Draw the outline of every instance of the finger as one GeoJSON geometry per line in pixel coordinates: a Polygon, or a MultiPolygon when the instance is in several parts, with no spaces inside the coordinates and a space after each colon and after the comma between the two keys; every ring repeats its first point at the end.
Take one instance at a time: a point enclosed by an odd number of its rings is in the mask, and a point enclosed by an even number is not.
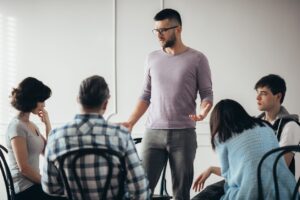
{"type": "Polygon", "coordinates": [[[193,115],[189,117],[191,118],[191,119],[195,121],[200,121],[204,118],[200,115],[193,115]]]}
{"type": "Polygon", "coordinates": [[[191,116],[189,117],[192,121],[196,121],[198,120],[194,117],[196,116],[191,116]]]}
{"type": "Polygon", "coordinates": [[[39,111],[38,114],[39,117],[42,122],[46,121],[45,120],[45,116],[43,112],[41,111],[39,111]]]}
{"type": "Polygon", "coordinates": [[[197,120],[199,121],[203,119],[203,116],[200,114],[196,116],[197,120]]]}
{"type": "Polygon", "coordinates": [[[193,190],[196,190],[197,186],[195,182],[192,187],[193,190]]]}
{"type": "Polygon", "coordinates": [[[202,174],[198,176],[195,182],[196,183],[197,183],[201,180],[202,176],[202,174]]]}
{"type": "Polygon", "coordinates": [[[38,110],[38,115],[43,115],[44,113],[41,109],[39,112],[38,110]]]}
{"type": "Polygon", "coordinates": [[[205,177],[202,177],[200,181],[201,183],[205,183],[206,179],[205,177]]]}
{"type": "Polygon", "coordinates": [[[202,186],[201,182],[198,186],[198,191],[201,191],[202,190],[202,186]]]}
{"type": "Polygon", "coordinates": [[[201,183],[200,187],[201,191],[204,187],[204,183],[205,182],[201,183]]]}
{"type": "Polygon", "coordinates": [[[198,183],[194,183],[193,188],[194,191],[198,191],[199,190],[199,186],[198,183]]]}
{"type": "Polygon", "coordinates": [[[193,185],[194,185],[195,188],[199,183],[199,176],[195,181],[193,185]]]}
{"type": "Polygon", "coordinates": [[[199,183],[198,186],[198,191],[200,191],[202,187],[201,188],[202,184],[203,183],[199,183]]]}

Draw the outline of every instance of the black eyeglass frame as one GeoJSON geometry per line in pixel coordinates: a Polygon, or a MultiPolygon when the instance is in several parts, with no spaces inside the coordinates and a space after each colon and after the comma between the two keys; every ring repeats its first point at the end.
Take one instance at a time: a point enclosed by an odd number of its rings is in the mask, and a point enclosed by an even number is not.
{"type": "Polygon", "coordinates": [[[178,27],[178,25],[174,26],[168,28],[164,28],[154,29],[152,31],[153,34],[162,34],[168,31],[169,30],[174,29],[178,27]]]}

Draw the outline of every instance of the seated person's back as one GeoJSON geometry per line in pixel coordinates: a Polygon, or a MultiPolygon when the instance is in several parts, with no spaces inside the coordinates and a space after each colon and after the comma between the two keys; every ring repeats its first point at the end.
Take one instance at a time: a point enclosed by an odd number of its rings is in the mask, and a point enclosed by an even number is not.
{"type": "MultiPolygon", "coordinates": [[[[132,139],[127,130],[117,125],[111,124],[105,121],[102,116],[106,108],[109,96],[109,90],[105,81],[102,77],[97,76],[93,76],[84,80],[81,85],[79,93],[79,99],[82,109],[82,113],[77,115],[73,121],[62,127],[58,128],[51,132],[46,149],[46,153],[47,161],[44,165],[44,172],[42,176],[42,182],[43,188],[47,193],[57,195],[63,195],[64,189],[62,181],[58,181],[59,173],[58,168],[57,157],[75,149],[92,148],[104,148],[111,149],[118,152],[124,156],[126,168],[126,190],[131,199],[149,199],[149,193],[148,183],[132,139]]],[[[79,175],[86,185],[88,189],[87,195],[92,199],[99,199],[101,195],[101,189],[106,178],[106,174],[101,174],[102,167],[106,168],[107,164],[103,164],[103,160],[97,159],[93,160],[87,159],[79,160],[82,168],[79,175]]],[[[118,172],[117,163],[114,163],[113,175],[109,189],[107,193],[107,199],[112,199],[117,196],[120,186],[117,177],[115,176],[118,172]]],[[[79,189],[75,186],[73,177],[68,177],[71,183],[71,187],[72,193],[75,199],[80,199],[79,189]]]]}
{"type": "MultiPolygon", "coordinates": [[[[221,166],[218,170],[217,174],[223,176],[225,180],[224,193],[221,198],[222,200],[247,199],[258,199],[257,171],[259,162],[265,153],[272,149],[279,147],[278,142],[271,127],[260,119],[248,116],[249,115],[240,104],[232,100],[221,100],[212,111],[210,120],[211,136],[211,141],[213,149],[215,149],[219,157],[221,166]]],[[[280,193],[282,199],[291,199],[292,194],[296,184],[294,177],[288,168],[283,158],[280,158],[278,165],[278,178],[280,193]]],[[[268,157],[262,168],[262,176],[264,191],[264,195],[265,199],[275,199],[275,191],[273,181],[272,168],[276,155],[268,157]]]]}

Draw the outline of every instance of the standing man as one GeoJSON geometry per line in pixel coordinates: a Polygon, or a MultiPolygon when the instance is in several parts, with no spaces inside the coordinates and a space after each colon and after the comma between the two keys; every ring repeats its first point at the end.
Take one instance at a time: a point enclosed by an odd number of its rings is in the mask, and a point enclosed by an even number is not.
{"type": "Polygon", "coordinates": [[[147,61],[147,70],[143,92],[133,112],[127,122],[122,124],[130,130],[145,112],[149,109],[145,136],[143,140],[143,165],[148,176],[151,189],[153,192],[158,181],[163,168],[169,159],[172,177],[174,199],[181,200],[185,200],[190,199],[190,190],[193,179],[193,163],[195,156],[197,145],[195,127],[195,123],[204,119],[212,107],[213,97],[212,85],[210,68],[207,59],[204,54],[184,45],[181,39],[182,25],[180,14],[176,10],[170,9],[163,9],[155,15],[154,19],[155,23],[155,28],[153,32],[157,37],[162,48],[149,54],[147,61]],[[198,91],[200,95],[201,101],[199,115],[196,114],[196,100],[198,91]]]}
{"type": "MultiPolygon", "coordinates": [[[[257,92],[257,101],[258,109],[263,112],[259,117],[271,123],[279,142],[280,147],[281,146],[296,145],[300,144],[300,132],[299,119],[298,115],[291,115],[282,105],[285,96],[286,90],[286,84],[283,78],[279,76],[274,74],[270,74],[261,78],[255,85],[255,89],[257,92]]],[[[285,154],[284,157],[287,164],[292,173],[295,174],[295,161],[293,152],[288,152],[290,153],[285,154]]]]}

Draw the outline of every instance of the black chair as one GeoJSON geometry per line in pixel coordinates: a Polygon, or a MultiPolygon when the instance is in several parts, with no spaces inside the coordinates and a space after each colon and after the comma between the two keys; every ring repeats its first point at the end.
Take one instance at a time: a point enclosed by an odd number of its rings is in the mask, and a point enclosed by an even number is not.
{"type": "MultiPolygon", "coordinates": [[[[264,160],[269,156],[276,153],[279,155],[277,155],[273,165],[273,177],[274,181],[275,193],[276,200],[280,200],[279,188],[278,187],[277,169],[277,165],[279,160],[285,153],[292,152],[300,152],[300,145],[293,145],[289,146],[286,146],[273,149],[267,152],[262,158],[259,163],[257,172],[259,200],[264,200],[263,191],[263,189],[261,177],[261,168],[264,160]]],[[[296,200],[298,195],[298,200],[299,199],[300,200],[299,194],[298,194],[298,190],[300,185],[300,177],[297,182],[296,186],[293,193],[292,200],[296,200]]]]}
{"type": "Polygon", "coordinates": [[[4,146],[0,145],[0,167],[4,183],[5,183],[6,191],[7,195],[7,199],[10,200],[14,200],[15,198],[15,193],[13,181],[12,176],[7,163],[3,152],[8,153],[8,151],[4,146]]]}
{"type": "MultiPolygon", "coordinates": [[[[169,195],[167,191],[166,182],[166,178],[165,178],[167,163],[166,164],[163,169],[161,177],[160,192],[159,194],[154,194],[152,197],[152,199],[157,200],[167,200],[172,199],[172,196],[169,195]]],[[[141,143],[142,139],[143,138],[135,138],[133,139],[135,143],[136,144],[141,143]]]]}
{"type": "MultiPolygon", "coordinates": [[[[105,149],[87,148],[85,149],[80,149],[71,151],[63,155],[58,158],[60,176],[62,177],[67,194],[69,200],[74,199],[74,195],[70,186],[70,179],[74,177],[76,185],[80,192],[81,198],[83,200],[88,199],[86,196],[88,192],[88,185],[83,186],[81,178],[77,171],[79,169],[80,171],[80,165],[77,169],[76,165],[77,161],[81,158],[88,155],[93,155],[106,160],[108,169],[108,173],[105,173],[106,177],[105,183],[102,189],[101,194],[101,199],[107,199],[107,192],[111,185],[111,181],[114,164],[113,157],[119,158],[120,163],[119,167],[120,167],[119,173],[118,175],[119,185],[124,185],[126,173],[125,168],[125,162],[123,157],[119,153],[115,151],[110,149],[105,149]],[[67,177],[66,173],[69,173],[69,178],[67,177]],[[69,162],[64,162],[67,161],[69,162]]],[[[124,194],[124,187],[119,187],[118,195],[114,199],[122,199],[124,194]]]]}

